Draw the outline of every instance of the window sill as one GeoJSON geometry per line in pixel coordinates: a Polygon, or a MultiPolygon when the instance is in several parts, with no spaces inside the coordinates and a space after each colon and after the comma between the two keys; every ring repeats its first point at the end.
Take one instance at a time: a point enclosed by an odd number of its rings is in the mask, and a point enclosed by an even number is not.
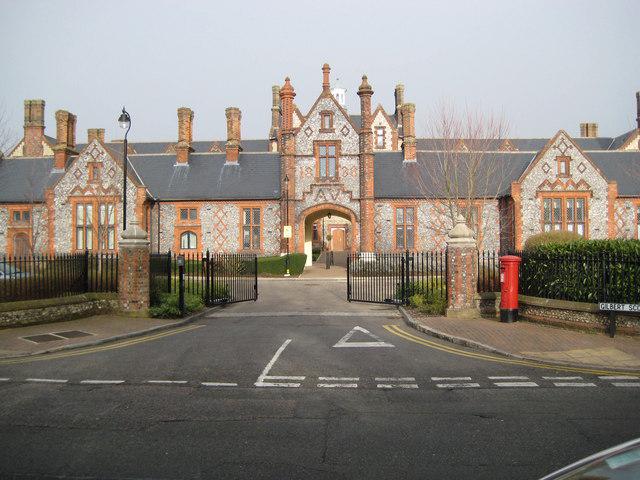
{"type": "Polygon", "coordinates": [[[335,128],[327,128],[329,129],[324,128],[320,128],[319,131],[319,133],[335,133],[335,128]]]}

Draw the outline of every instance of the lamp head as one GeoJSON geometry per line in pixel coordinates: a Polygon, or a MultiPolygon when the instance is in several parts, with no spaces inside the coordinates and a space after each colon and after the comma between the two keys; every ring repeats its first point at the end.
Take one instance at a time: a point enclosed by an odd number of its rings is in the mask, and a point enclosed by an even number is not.
{"type": "Polygon", "coordinates": [[[127,131],[130,126],[131,122],[129,114],[126,111],[124,107],[123,107],[121,115],[119,117],[118,121],[120,128],[121,128],[127,131]]]}
{"type": "Polygon", "coordinates": [[[327,216],[330,220],[332,215],[330,211],[327,216]]]}

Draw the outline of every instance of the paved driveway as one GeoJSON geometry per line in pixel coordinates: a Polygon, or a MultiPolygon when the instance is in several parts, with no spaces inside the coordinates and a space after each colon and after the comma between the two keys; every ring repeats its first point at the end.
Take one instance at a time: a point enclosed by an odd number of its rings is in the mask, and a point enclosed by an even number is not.
{"type": "Polygon", "coordinates": [[[640,428],[639,391],[633,379],[617,379],[602,373],[542,369],[453,346],[421,335],[404,326],[394,307],[344,302],[346,285],[342,282],[296,280],[260,282],[260,301],[228,306],[191,325],[175,331],[83,351],[66,352],[44,358],[0,363],[0,474],[95,478],[352,478],[533,479],[575,459],[638,435],[640,428]]]}

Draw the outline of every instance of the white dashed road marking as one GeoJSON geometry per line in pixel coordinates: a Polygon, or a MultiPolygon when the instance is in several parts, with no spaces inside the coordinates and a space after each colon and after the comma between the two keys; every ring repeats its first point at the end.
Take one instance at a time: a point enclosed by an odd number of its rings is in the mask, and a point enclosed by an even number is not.
{"type": "Polygon", "coordinates": [[[148,380],[147,383],[154,384],[185,384],[188,382],[185,380],[148,380]]]}
{"type": "Polygon", "coordinates": [[[536,387],[540,386],[537,383],[533,382],[494,382],[494,385],[501,387],[536,387]]]}
{"type": "Polygon", "coordinates": [[[79,383],[84,384],[108,385],[115,384],[121,384],[125,382],[125,380],[83,380],[79,383]]]}
{"type": "Polygon", "coordinates": [[[437,384],[435,385],[439,388],[444,388],[448,389],[455,388],[476,388],[480,387],[480,383],[448,383],[446,384],[437,384]]]}
{"type": "Polygon", "coordinates": [[[8,381],[11,379],[9,378],[0,378],[0,381],[8,381]]]}
{"type": "Polygon", "coordinates": [[[584,382],[554,382],[555,387],[596,387],[596,383],[584,382]]]}
{"type": "Polygon", "coordinates": [[[527,380],[530,378],[526,376],[489,376],[488,379],[493,380],[527,380]]]}
{"type": "Polygon", "coordinates": [[[414,384],[377,384],[377,388],[382,389],[393,389],[397,388],[404,389],[415,389],[419,388],[417,384],[413,383],[414,384]]]}
{"type": "Polygon", "coordinates": [[[616,387],[640,387],[640,382],[613,382],[612,385],[616,387]]]}
{"type": "Polygon", "coordinates": [[[582,380],[582,377],[578,376],[543,376],[542,378],[546,380],[560,380],[566,381],[573,380],[582,380]]]}
{"type": "Polygon", "coordinates": [[[68,381],[69,380],[57,379],[51,379],[31,378],[27,378],[26,380],[27,382],[46,383],[67,383],[68,381]]]}
{"type": "Polygon", "coordinates": [[[319,382],[320,381],[347,381],[355,382],[359,381],[359,377],[318,377],[319,382]]]}
{"type": "Polygon", "coordinates": [[[598,378],[602,379],[603,380],[637,380],[640,378],[637,376],[599,376],[598,378]]]}
{"type": "Polygon", "coordinates": [[[237,387],[238,385],[237,383],[217,382],[201,382],[201,385],[205,386],[214,387],[237,387]]]}
{"type": "Polygon", "coordinates": [[[318,383],[317,386],[319,388],[357,388],[359,384],[355,383],[318,383]]]}
{"type": "Polygon", "coordinates": [[[470,381],[472,377],[431,377],[432,382],[433,381],[470,381]]]}

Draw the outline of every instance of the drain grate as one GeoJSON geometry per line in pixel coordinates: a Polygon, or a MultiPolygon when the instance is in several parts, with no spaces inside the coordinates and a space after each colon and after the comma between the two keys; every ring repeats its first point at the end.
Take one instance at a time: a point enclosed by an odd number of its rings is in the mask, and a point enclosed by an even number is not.
{"type": "Polygon", "coordinates": [[[36,335],[21,337],[23,339],[35,343],[44,343],[54,341],[64,340],[63,337],[51,334],[40,334],[36,335]]]}
{"type": "Polygon", "coordinates": [[[82,331],[76,330],[72,330],[70,331],[54,332],[53,335],[55,335],[69,339],[90,336],[93,334],[82,331]]]}

